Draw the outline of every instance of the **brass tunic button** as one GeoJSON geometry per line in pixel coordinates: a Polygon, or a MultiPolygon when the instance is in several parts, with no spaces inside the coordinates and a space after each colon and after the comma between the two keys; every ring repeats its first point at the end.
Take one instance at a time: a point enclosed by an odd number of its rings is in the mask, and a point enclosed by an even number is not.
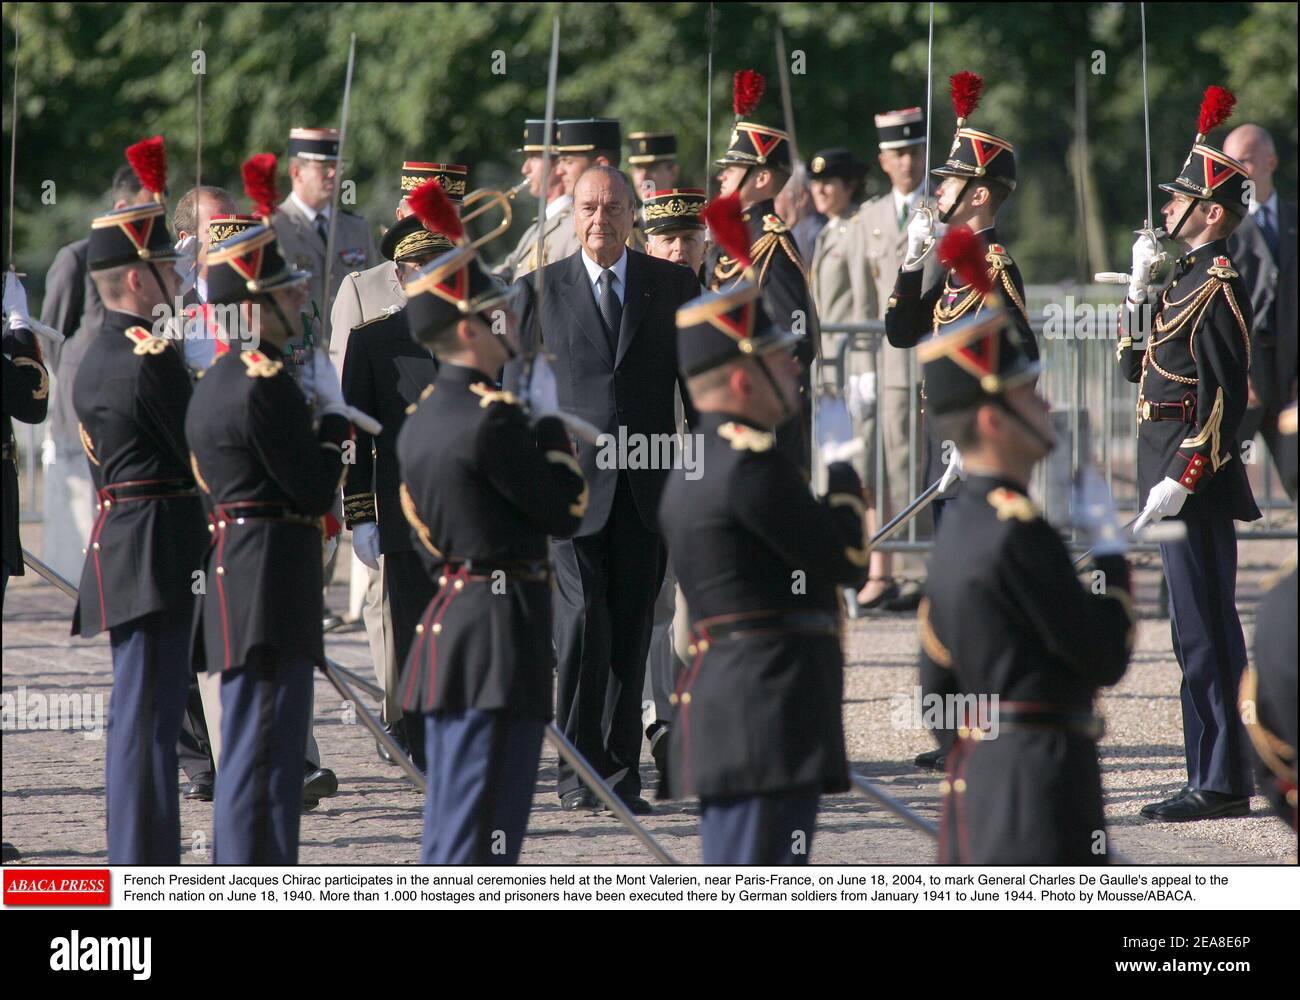
{"type": "Polygon", "coordinates": [[[225,572],[224,567],[219,566],[215,569],[218,576],[224,576],[225,572]]]}
{"type": "Polygon", "coordinates": [[[967,788],[967,784],[964,779],[958,778],[953,784],[953,789],[956,793],[960,794],[965,792],[967,788]]]}
{"type": "Polygon", "coordinates": [[[421,623],[416,625],[415,630],[416,634],[423,634],[425,629],[424,625],[421,623]]]}
{"type": "Polygon", "coordinates": [[[949,781],[945,779],[939,783],[939,790],[941,795],[946,796],[951,793],[951,785],[949,781]]]}
{"type": "Polygon", "coordinates": [[[438,634],[442,631],[442,627],[441,623],[435,623],[432,627],[433,634],[438,634]]]}
{"type": "Polygon", "coordinates": [[[465,582],[463,579],[457,579],[454,586],[456,590],[460,590],[464,588],[465,582]]]}
{"type": "Polygon", "coordinates": [[[689,704],[692,700],[690,692],[682,693],[681,700],[682,704],[689,704]]]}

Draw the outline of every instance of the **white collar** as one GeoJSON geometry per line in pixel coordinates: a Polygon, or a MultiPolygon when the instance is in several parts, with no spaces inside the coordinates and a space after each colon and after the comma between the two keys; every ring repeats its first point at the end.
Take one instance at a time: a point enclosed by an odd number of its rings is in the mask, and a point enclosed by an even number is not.
{"type": "Polygon", "coordinates": [[[908,194],[904,194],[900,192],[895,188],[891,188],[896,212],[903,207],[905,207],[910,210],[915,207],[922,193],[922,187],[918,187],[908,194]]]}
{"type": "Polygon", "coordinates": [[[323,215],[328,221],[329,215],[328,206],[319,212],[313,209],[304,202],[295,192],[291,192],[289,198],[305,216],[309,222],[314,223],[318,215],[323,215]]]}
{"type": "Polygon", "coordinates": [[[1260,208],[1267,208],[1271,216],[1276,218],[1278,213],[1277,200],[1278,202],[1278,196],[1276,188],[1264,202],[1252,201],[1249,205],[1248,210],[1250,215],[1253,217],[1260,208]]]}
{"type": "Polygon", "coordinates": [[[207,283],[205,278],[201,276],[197,276],[195,282],[195,292],[200,303],[206,303],[208,298],[207,283]]]}
{"type": "MultiPolygon", "coordinates": [[[[628,254],[625,246],[620,257],[609,269],[613,270],[620,290],[626,291],[626,277],[628,254]]],[[[584,248],[580,254],[592,285],[597,286],[601,275],[605,269],[590,258],[584,248]]]]}
{"type": "Polygon", "coordinates": [[[545,212],[545,218],[549,220],[558,214],[570,208],[573,203],[573,199],[571,195],[566,194],[556,198],[547,204],[545,212]]]}

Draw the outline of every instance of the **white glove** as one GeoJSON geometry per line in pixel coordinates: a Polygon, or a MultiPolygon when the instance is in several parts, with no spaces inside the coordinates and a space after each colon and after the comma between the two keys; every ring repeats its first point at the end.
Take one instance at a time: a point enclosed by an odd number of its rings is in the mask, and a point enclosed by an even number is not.
{"type": "Polygon", "coordinates": [[[867,372],[859,375],[849,377],[849,387],[848,404],[849,410],[854,419],[860,422],[868,420],[875,412],[877,400],[876,381],[876,376],[874,372],[867,372]]]}
{"type": "Polygon", "coordinates": [[[327,352],[323,350],[312,350],[309,362],[303,366],[303,389],[314,398],[317,411],[322,415],[335,414],[351,419],[351,411],[344,399],[338,374],[327,352]]]}
{"type": "Polygon", "coordinates": [[[1132,264],[1129,277],[1128,298],[1131,303],[1138,304],[1145,302],[1148,296],[1152,275],[1152,268],[1163,252],[1152,230],[1144,230],[1139,233],[1132,249],[1132,264]]]}
{"type": "Polygon", "coordinates": [[[939,483],[938,493],[944,493],[954,480],[965,480],[964,462],[959,450],[953,449],[951,458],[939,483]]]}
{"type": "Polygon", "coordinates": [[[907,251],[902,267],[903,271],[911,272],[919,270],[923,267],[924,259],[934,244],[934,228],[932,212],[919,206],[914,212],[907,226],[907,251]]]}
{"type": "Polygon", "coordinates": [[[352,530],[352,544],[353,550],[362,563],[372,570],[376,571],[380,569],[379,559],[380,555],[380,543],[378,527],[375,522],[365,522],[356,525],[352,530]]]}
{"type": "Polygon", "coordinates": [[[1151,521],[1176,516],[1181,510],[1191,491],[1172,478],[1167,477],[1152,487],[1143,511],[1133,527],[1135,534],[1151,521]]]}
{"type": "Polygon", "coordinates": [[[56,463],[57,455],[57,449],[54,441],[52,437],[47,437],[42,441],[41,448],[41,455],[40,459],[42,467],[46,470],[56,463]]]}
{"type": "Polygon", "coordinates": [[[31,329],[31,322],[25,289],[16,273],[12,270],[5,272],[3,290],[3,308],[5,328],[9,330],[24,329],[31,329]]]}

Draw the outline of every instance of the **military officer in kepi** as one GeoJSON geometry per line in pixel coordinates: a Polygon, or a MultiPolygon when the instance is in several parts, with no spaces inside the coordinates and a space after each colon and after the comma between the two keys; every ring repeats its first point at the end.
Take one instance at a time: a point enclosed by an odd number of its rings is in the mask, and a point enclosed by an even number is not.
{"type": "MultiPolygon", "coordinates": [[[[185,424],[195,479],[210,498],[210,546],[204,563],[206,582],[192,644],[209,672],[221,672],[221,744],[214,803],[214,861],[219,864],[294,864],[297,859],[300,812],[304,804],[304,751],[312,712],[314,668],[325,663],[322,630],[323,520],[343,479],[343,443],[350,442],[351,427],[337,377],[325,351],[313,351],[303,382],[310,382],[319,412],[315,416],[282,358],[307,296],[308,274],[290,267],[281,255],[273,228],[258,225],[227,241],[209,255],[208,301],[221,305],[239,305],[239,320],[260,342],[221,356],[199,383],[185,424]]],[[[226,330],[231,341],[248,339],[226,330]]]]}
{"type": "MultiPolygon", "coordinates": [[[[353,548],[363,565],[380,575],[379,592],[392,661],[379,678],[383,689],[385,726],[399,745],[408,749],[416,765],[424,771],[423,722],[418,716],[405,716],[398,704],[397,684],[400,665],[405,663],[418,620],[433,595],[431,579],[414,550],[408,524],[399,500],[400,477],[396,449],[397,437],[407,415],[434,380],[438,365],[429,350],[411,337],[403,291],[402,308],[355,326],[350,335],[342,375],[343,394],[348,403],[376,417],[384,427],[377,437],[357,428],[355,462],[348,467],[344,488],[345,523],[353,531],[353,548]]],[[[423,210],[418,207],[389,230],[381,244],[381,253],[394,264],[398,281],[404,289],[424,264],[454,247],[445,235],[428,230],[422,220],[423,210]]],[[[409,192],[412,205],[420,206],[428,189],[418,188],[409,192]]],[[[423,183],[438,186],[440,181],[432,178],[423,183]]],[[[389,759],[381,744],[380,759],[389,759]]]]}
{"type": "MultiPolygon", "coordinates": [[[[573,233],[573,197],[565,189],[565,181],[558,170],[553,169],[543,178],[543,155],[545,151],[545,120],[529,119],[525,123],[521,147],[515,151],[524,154],[520,173],[526,178],[529,195],[545,203],[543,258],[548,261],[554,261],[566,256],[576,248],[576,237],[573,233]],[[546,191],[541,187],[546,182],[546,191]]],[[[508,282],[536,270],[537,221],[535,211],[531,221],[513,251],[492,271],[495,275],[508,282]]]]}
{"type": "Polygon", "coordinates": [[[1172,284],[1152,303],[1151,266],[1160,251],[1154,234],[1147,230],[1135,242],[1123,329],[1116,353],[1124,377],[1138,384],[1138,489],[1145,500],[1143,520],[1176,517],[1187,525],[1186,541],[1161,543],[1161,556],[1168,588],[1174,651],[1183,672],[1181,695],[1188,784],[1169,799],[1142,807],[1142,815],[1165,822],[1246,815],[1253,786],[1245,731],[1234,704],[1248,656],[1235,601],[1237,549],[1234,521],[1253,521],[1260,517],[1236,443],[1247,404],[1252,313],[1248,292],[1227,254],[1227,239],[1245,217],[1251,197],[1246,167],[1206,142],[1207,134],[1229,117],[1235,99],[1224,88],[1209,87],[1204,95],[1195,142],[1177,179],[1160,187],[1172,196],[1162,209],[1168,236],[1181,247],[1172,284]]]}
{"type": "MultiPolygon", "coordinates": [[[[811,388],[807,369],[820,354],[820,329],[804,266],[788,226],[776,212],[774,201],[793,173],[788,133],[750,120],[766,88],[762,75],[752,70],[740,70],[734,75],[733,102],[736,117],[727,151],[716,163],[723,168],[718,175],[720,196],[738,199],[750,237],[747,257],[753,261],[754,275],[770,315],[780,328],[795,333],[794,352],[801,365],[800,400],[791,418],[777,433],[778,445],[807,473],[811,470],[811,388]]],[[[715,244],[705,265],[709,288],[722,291],[742,281],[745,268],[736,257],[715,244]]]]}
{"type": "MultiPolygon", "coordinates": [[[[429,771],[421,862],[433,864],[510,864],[518,860],[533,794],[544,726],[552,716],[551,574],[548,562],[548,536],[567,537],[578,529],[587,506],[588,490],[564,425],[554,416],[531,421],[515,396],[498,388],[499,374],[515,350],[513,296],[486,274],[473,248],[464,245],[433,260],[407,288],[411,332],[439,358],[438,378],[403,426],[396,445],[402,476],[400,501],[436,582],[436,592],[419,621],[400,686],[403,711],[424,714],[429,771]]],[[[456,241],[462,235],[439,221],[436,226],[456,241]]]]}
{"type": "MultiPolygon", "coordinates": [[[[820,795],[849,788],[841,712],[843,683],[837,593],[840,586],[861,586],[868,567],[862,483],[850,464],[834,463],[828,468],[829,494],[814,500],[797,464],[775,446],[774,432],[798,407],[798,370],[790,350],[797,338],[768,315],[758,285],[749,279],[686,303],[677,312],[679,367],[700,417],[703,475],[693,479],[681,472],[670,475],[658,516],[689,608],[692,630],[691,658],[674,691],[667,778],[659,797],[700,796],[702,861],[707,864],[796,864],[808,861],[820,795]]],[[[724,251],[748,271],[748,231],[737,213],[733,223],[710,214],[709,223],[724,251]]]]}
{"type": "Polygon", "coordinates": [[[200,568],[208,534],[190,466],[185,424],[192,384],[177,342],[154,334],[159,306],[170,311],[178,295],[177,256],[165,222],[166,161],[161,137],[134,145],[126,154],[155,201],[109,212],[94,219],[88,246],[88,268],[107,311],[104,324],[86,353],[72,389],[82,443],[89,461],[97,496],[96,517],[82,573],[72,633],[87,638],[109,631],[114,673],[106,749],[106,774],[108,859],[111,864],[179,864],[180,844],[177,744],[191,676],[189,634],[194,602],[194,575],[200,568]]]}
{"type": "MultiPolygon", "coordinates": [[[[950,91],[958,125],[947,162],[930,172],[943,179],[938,191],[937,220],[933,209],[923,205],[915,211],[907,229],[907,250],[885,313],[887,339],[892,348],[913,348],[924,338],[944,332],[947,326],[994,304],[954,270],[945,269],[941,279],[929,288],[923,287],[925,261],[935,243],[935,221],[954,227],[967,226],[986,244],[986,266],[993,279],[993,291],[1008,304],[1022,351],[1033,361],[1040,355],[1026,312],[1023,277],[1005,245],[999,241],[995,227],[998,213],[1017,187],[1015,151],[1011,141],[967,124],[980,99],[984,80],[971,72],[961,72],[950,78],[950,91]]],[[[950,459],[951,448],[929,428],[927,432],[927,484],[939,479],[950,459]]],[[[947,491],[931,504],[936,528],[951,493],[947,491]]]]}
{"type": "MultiPolygon", "coordinates": [[[[941,699],[957,740],[947,757],[939,847],[940,862],[971,864],[1099,864],[1108,858],[1097,742],[1104,727],[1092,708],[1097,689],[1117,683],[1127,668],[1135,632],[1124,543],[1108,491],[1098,475],[1082,477],[1073,516],[1089,537],[1094,555],[1091,586],[1083,587],[1063,540],[1026,496],[1032,470],[1054,447],[1048,404],[1036,391],[1038,364],[1021,349],[1013,309],[999,306],[965,318],[918,348],[933,421],[941,434],[961,448],[968,478],[939,528],[930,560],[925,596],[918,610],[922,689],[925,699],[941,699]]],[[[978,244],[974,248],[977,295],[990,289],[978,244]]]]}

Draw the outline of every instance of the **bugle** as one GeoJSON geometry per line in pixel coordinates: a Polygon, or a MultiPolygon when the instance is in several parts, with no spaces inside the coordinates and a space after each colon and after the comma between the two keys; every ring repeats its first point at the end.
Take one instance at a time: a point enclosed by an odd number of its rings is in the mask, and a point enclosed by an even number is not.
{"type": "Polygon", "coordinates": [[[466,209],[479,202],[486,202],[462,215],[462,222],[467,223],[489,211],[495,205],[500,205],[503,215],[502,221],[488,232],[472,241],[472,246],[478,248],[506,232],[512,224],[512,213],[511,202],[530,182],[525,178],[506,192],[485,188],[478,189],[465,196],[461,205],[466,209]]]}

